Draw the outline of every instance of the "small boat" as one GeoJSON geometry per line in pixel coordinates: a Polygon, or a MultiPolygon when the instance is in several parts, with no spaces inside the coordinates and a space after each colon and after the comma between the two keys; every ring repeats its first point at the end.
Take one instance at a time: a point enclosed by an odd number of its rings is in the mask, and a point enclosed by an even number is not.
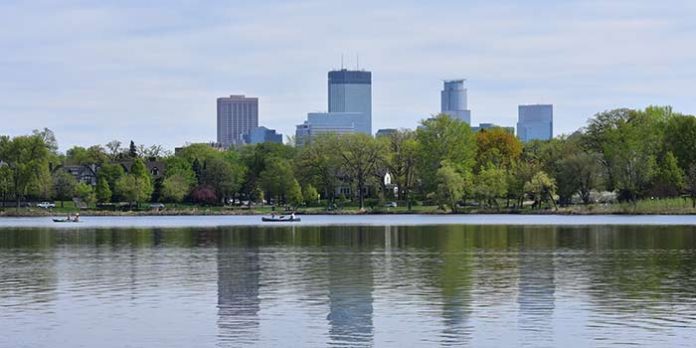
{"type": "Polygon", "coordinates": [[[298,217],[288,216],[280,216],[276,217],[262,217],[262,221],[265,222],[298,222],[302,220],[298,217]]]}
{"type": "Polygon", "coordinates": [[[76,221],[69,219],[64,219],[52,218],[53,222],[59,223],[70,222],[79,222],[81,221],[76,221]]]}

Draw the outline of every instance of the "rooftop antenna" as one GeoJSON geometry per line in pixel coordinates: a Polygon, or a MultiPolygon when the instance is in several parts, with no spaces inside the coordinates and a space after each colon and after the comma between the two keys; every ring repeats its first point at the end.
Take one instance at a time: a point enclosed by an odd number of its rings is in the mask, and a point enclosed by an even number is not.
{"type": "Polygon", "coordinates": [[[359,70],[359,55],[360,54],[356,53],[356,70],[359,70]]]}
{"type": "Polygon", "coordinates": [[[342,52],[341,57],[341,70],[343,70],[344,66],[344,55],[342,52]]]}

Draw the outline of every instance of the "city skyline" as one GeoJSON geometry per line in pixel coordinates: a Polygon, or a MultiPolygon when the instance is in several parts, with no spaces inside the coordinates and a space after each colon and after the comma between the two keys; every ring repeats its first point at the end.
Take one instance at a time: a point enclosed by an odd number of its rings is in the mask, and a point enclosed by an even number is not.
{"type": "Polygon", "coordinates": [[[259,114],[265,126],[293,135],[295,126],[308,112],[325,110],[325,71],[339,68],[342,53],[348,69],[357,66],[355,54],[360,53],[360,64],[373,72],[373,129],[411,127],[439,111],[442,78],[466,77],[473,125],[483,121],[508,126],[516,123],[518,104],[555,104],[554,135],[571,132],[585,125],[587,119],[596,113],[618,107],[642,108],[649,105],[669,105],[684,113],[696,113],[696,105],[690,87],[696,75],[696,48],[686,45],[696,33],[690,19],[696,14],[696,4],[684,0],[658,4],[648,1],[574,1],[561,3],[538,1],[519,4],[510,0],[493,3],[442,1],[428,5],[405,1],[397,10],[385,3],[359,2],[349,7],[315,1],[220,4],[205,7],[199,4],[154,2],[144,6],[134,1],[92,4],[68,1],[59,3],[25,3],[8,1],[0,5],[0,19],[10,30],[0,36],[0,74],[0,134],[24,135],[37,128],[48,127],[55,131],[62,151],[74,145],[104,144],[112,139],[162,145],[170,149],[188,142],[205,142],[215,139],[215,98],[235,93],[259,97],[259,114]],[[336,23],[354,23],[345,27],[336,23]]]}

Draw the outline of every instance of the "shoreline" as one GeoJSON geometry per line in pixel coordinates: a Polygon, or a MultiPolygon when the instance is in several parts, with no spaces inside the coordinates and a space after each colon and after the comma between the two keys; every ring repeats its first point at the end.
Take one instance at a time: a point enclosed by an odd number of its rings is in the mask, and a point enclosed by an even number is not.
{"type": "MultiPolygon", "coordinates": [[[[558,210],[473,210],[457,212],[448,212],[436,210],[378,210],[370,211],[348,210],[336,211],[314,210],[297,210],[295,215],[316,216],[343,216],[366,215],[422,215],[445,216],[488,215],[527,215],[531,216],[540,215],[565,216],[630,215],[660,216],[677,215],[685,216],[696,215],[696,210],[690,211],[679,210],[655,212],[649,211],[636,211],[617,209],[596,210],[584,209],[566,209],[562,208],[558,210]]],[[[249,210],[222,210],[200,209],[188,209],[184,210],[144,211],[80,211],[80,216],[127,217],[158,216],[258,216],[269,215],[271,211],[249,210]]],[[[22,210],[18,212],[12,209],[0,212],[0,218],[37,217],[54,217],[65,216],[68,212],[60,212],[29,210],[22,210]]],[[[276,212],[281,215],[287,212],[276,212]]]]}

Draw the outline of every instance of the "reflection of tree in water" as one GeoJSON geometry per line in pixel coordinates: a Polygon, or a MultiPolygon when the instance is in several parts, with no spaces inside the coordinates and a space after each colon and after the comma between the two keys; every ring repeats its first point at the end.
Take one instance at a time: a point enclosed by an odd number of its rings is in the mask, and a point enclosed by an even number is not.
{"type": "Polygon", "coordinates": [[[260,274],[259,253],[258,246],[244,238],[245,232],[240,232],[244,241],[241,245],[233,246],[227,239],[221,238],[218,248],[217,260],[218,274],[218,327],[221,344],[248,345],[255,344],[258,333],[259,322],[258,313],[260,309],[259,288],[260,274]]]}
{"type": "Polygon", "coordinates": [[[594,313],[602,324],[621,325],[632,325],[645,319],[660,324],[654,328],[665,329],[683,320],[692,321],[696,314],[693,304],[693,291],[696,287],[696,227],[618,226],[611,227],[595,228],[590,232],[594,236],[592,245],[594,264],[589,269],[590,283],[588,292],[595,307],[594,313]],[[626,320],[626,314],[630,314],[631,320],[626,320]],[[674,321],[662,321],[662,319],[674,319],[674,321]]]}
{"type": "Polygon", "coordinates": [[[538,346],[553,345],[553,337],[552,318],[555,306],[555,280],[554,253],[557,231],[553,228],[546,228],[525,227],[522,233],[519,256],[519,278],[518,283],[519,327],[522,331],[522,340],[525,345],[538,346]]]}
{"type": "Polygon", "coordinates": [[[21,304],[23,310],[35,309],[42,311],[50,310],[45,306],[55,300],[58,281],[58,275],[56,269],[56,259],[54,246],[55,242],[55,231],[48,229],[27,230],[23,229],[5,229],[0,231],[0,306],[11,306],[21,304]]]}
{"type": "Polygon", "coordinates": [[[372,346],[373,326],[372,316],[373,312],[373,274],[371,252],[372,238],[381,236],[374,228],[336,228],[327,241],[331,247],[328,260],[329,278],[329,290],[330,312],[327,317],[330,327],[331,344],[343,346],[372,346]]]}

